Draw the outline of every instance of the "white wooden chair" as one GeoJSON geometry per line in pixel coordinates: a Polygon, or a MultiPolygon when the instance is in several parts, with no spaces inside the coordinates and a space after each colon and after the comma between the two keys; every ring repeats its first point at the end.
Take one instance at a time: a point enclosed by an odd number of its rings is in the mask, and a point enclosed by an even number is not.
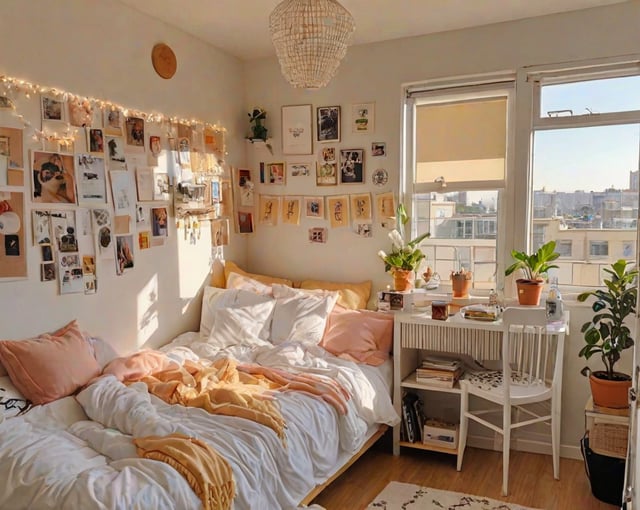
{"type": "Polygon", "coordinates": [[[467,437],[469,418],[503,435],[503,479],[502,492],[505,497],[508,493],[508,476],[511,433],[513,429],[540,422],[550,422],[551,428],[554,479],[559,479],[560,414],[564,339],[564,333],[551,334],[547,331],[546,311],[541,308],[507,308],[503,314],[502,370],[467,373],[461,381],[461,419],[457,463],[457,470],[461,469],[467,437]],[[479,397],[491,403],[489,409],[469,411],[469,395],[479,397]],[[549,414],[538,414],[540,406],[536,406],[536,412],[521,406],[550,400],[549,414]],[[502,412],[502,425],[497,425],[483,418],[484,414],[502,412]],[[521,410],[517,415],[524,419],[512,422],[512,407],[521,410]]]}

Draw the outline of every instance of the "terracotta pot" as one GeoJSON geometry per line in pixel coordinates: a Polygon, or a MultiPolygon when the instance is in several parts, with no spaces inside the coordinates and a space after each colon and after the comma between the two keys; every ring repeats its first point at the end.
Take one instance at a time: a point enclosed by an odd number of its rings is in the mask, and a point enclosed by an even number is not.
{"type": "Polygon", "coordinates": [[[411,277],[414,271],[398,269],[393,269],[392,273],[394,280],[394,290],[399,291],[403,291],[410,290],[412,287],[411,277]]]}
{"type": "Polygon", "coordinates": [[[471,288],[472,284],[472,279],[468,277],[469,273],[464,274],[451,274],[452,292],[452,296],[455,298],[465,298],[469,297],[469,292],[471,288]]]}
{"type": "Polygon", "coordinates": [[[594,404],[599,406],[620,409],[629,407],[628,394],[628,390],[631,386],[632,382],[630,377],[625,374],[614,372],[617,379],[613,380],[606,379],[607,372],[603,371],[591,372],[589,378],[593,400],[594,404]]]}
{"type": "Polygon", "coordinates": [[[528,305],[539,306],[540,299],[544,284],[543,280],[516,279],[519,305],[528,305]]]}

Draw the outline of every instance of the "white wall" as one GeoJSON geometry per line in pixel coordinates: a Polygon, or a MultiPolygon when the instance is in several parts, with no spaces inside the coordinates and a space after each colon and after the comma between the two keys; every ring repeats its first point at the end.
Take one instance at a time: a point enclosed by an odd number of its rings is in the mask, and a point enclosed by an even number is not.
{"type": "MultiPolygon", "coordinates": [[[[606,7],[388,42],[351,47],[336,76],[326,88],[316,91],[295,90],[286,83],[274,58],[246,63],[246,110],[257,104],[268,111],[267,125],[276,151],[280,150],[280,106],[294,104],[313,104],[314,110],[318,106],[341,105],[343,113],[342,124],[343,136],[338,148],[365,148],[367,155],[365,160],[366,186],[340,185],[333,189],[316,187],[312,178],[305,180],[290,178],[285,189],[260,184],[256,192],[294,195],[351,193],[365,191],[376,192],[399,189],[401,95],[401,85],[430,79],[517,69],[526,66],[628,54],[639,51],[637,33],[640,22],[640,2],[634,0],[606,7]],[[375,134],[370,135],[352,134],[349,128],[351,103],[376,102],[375,134]],[[390,182],[383,188],[375,188],[371,183],[371,174],[381,163],[390,173],[390,182]],[[386,141],[388,155],[385,159],[369,157],[371,141],[386,141]]],[[[300,227],[283,226],[271,227],[257,225],[257,232],[249,241],[248,258],[250,271],[294,278],[319,277],[344,281],[374,280],[374,289],[381,289],[391,282],[376,254],[378,250],[390,248],[385,228],[374,226],[374,239],[361,239],[346,229],[330,229],[327,245],[310,245],[307,241],[307,229],[312,226],[328,226],[328,222],[303,221],[300,227]]],[[[576,356],[583,343],[579,328],[591,313],[584,307],[572,308],[572,332],[566,343],[562,443],[565,451],[577,456],[578,439],[583,435],[583,408],[589,393],[587,380],[578,374],[585,362],[576,356]]],[[[247,157],[256,172],[260,161],[285,161],[316,160],[319,144],[313,143],[316,156],[296,159],[254,150],[247,157]]],[[[523,234],[515,231],[511,222],[508,238],[521,243],[523,234]]],[[[510,184],[523,182],[521,173],[510,184]]],[[[514,199],[511,195],[508,206],[513,206],[514,199]]]]}
{"type": "MultiPolygon", "coordinates": [[[[0,73],[48,86],[54,86],[75,94],[105,99],[131,108],[185,118],[196,118],[227,127],[227,162],[236,165],[243,163],[245,146],[242,140],[244,103],[241,92],[245,73],[240,61],[160,22],[119,3],[94,0],[29,0],[3,0],[0,24],[0,45],[4,48],[0,62],[0,73]],[[154,73],[150,57],[152,46],[163,41],[173,48],[178,60],[177,74],[165,81],[154,73]]],[[[107,339],[120,353],[130,351],[145,343],[149,346],[160,345],[182,331],[198,330],[200,301],[194,298],[208,278],[211,255],[208,223],[203,224],[202,237],[195,247],[185,241],[182,232],[176,233],[175,222],[171,221],[170,239],[166,245],[136,253],[136,267],[118,278],[112,263],[98,268],[99,288],[97,295],[78,294],[59,296],[56,282],[39,282],[39,252],[31,246],[28,251],[29,280],[0,283],[0,338],[20,338],[52,330],[77,317],[83,329],[107,339]]],[[[242,263],[245,255],[245,240],[235,235],[226,255],[242,263]]],[[[25,152],[32,147],[27,129],[25,152]]]]}

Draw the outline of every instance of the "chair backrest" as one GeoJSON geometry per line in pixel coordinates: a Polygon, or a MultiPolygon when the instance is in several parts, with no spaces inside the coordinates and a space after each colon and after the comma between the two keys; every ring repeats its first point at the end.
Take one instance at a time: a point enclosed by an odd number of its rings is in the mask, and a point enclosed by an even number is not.
{"type": "Polygon", "coordinates": [[[502,315],[503,327],[503,340],[502,351],[503,377],[505,382],[509,381],[513,384],[528,386],[535,386],[544,385],[548,387],[559,384],[562,377],[562,370],[564,343],[563,335],[552,334],[547,331],[547,320],[545,308],[506,308],[502,315]]]}

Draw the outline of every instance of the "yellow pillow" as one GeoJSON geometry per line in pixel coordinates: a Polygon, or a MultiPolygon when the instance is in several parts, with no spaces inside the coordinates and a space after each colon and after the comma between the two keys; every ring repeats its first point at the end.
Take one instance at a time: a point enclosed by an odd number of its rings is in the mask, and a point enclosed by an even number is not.
{"type": "Polygon", "coordinates": [[[226,278],[224,268],[224,261],[219,259],[215,259],[212,266],[210,286],[224,289],[226,286],[226,278]]]}
{"type": "Polygon", "coordinates": [[[317,289],[337,291],[339,292],[337,304],[349,309],[365,309],[367,305],[370,296],[372,284],[371,280],[359,283],[346,283],[312,280],[305,280],[300,283],[299,288],[309,290],[317,289]]]}
{"type": "Polygon", "coordinates": [[[250,273],[242,270],[234,263],[230,261],[225,261],[224,275],[225,277],[225,287],[226,285],[226,281],[230,273],[234,272],[247,277],[252,278],[266,285],[271,285],[275,283],[285,285],[291,287],[292,285],[292,280],[281,278],[264,275],[250,273]]]}

